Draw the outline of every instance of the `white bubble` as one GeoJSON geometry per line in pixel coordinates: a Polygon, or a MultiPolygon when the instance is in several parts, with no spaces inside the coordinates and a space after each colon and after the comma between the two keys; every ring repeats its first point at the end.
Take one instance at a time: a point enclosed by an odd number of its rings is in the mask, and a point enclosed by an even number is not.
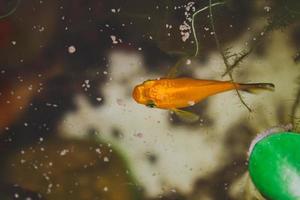
{"type": "Polygon", "coordinates": [[[105,162],[109,162],[109,158],[108,157],[104,157],[103,161],[105,162]]]}
{"type": "Polygon", "coordinates": [[[76,49],[75,46],[72,45],[68,47],[68,52],[71,54],[75,53],[76,49]]]}
{"type": "Polygon", "coordinates": [[[69,151],[68,149],[65,149],[60,152],[60,156],[62,156],[66,155],[69,151]]]}
{"type": "Polygon", "coordinates": [[[97,97],[96,99],[98,102],[102,101],[102,98],[101,97],[97,97]]]}
{"type": "Polygon", "coordinates": [[[195,105],[195,101],[188,101],[188,104],[191,106],[195,105]]]}

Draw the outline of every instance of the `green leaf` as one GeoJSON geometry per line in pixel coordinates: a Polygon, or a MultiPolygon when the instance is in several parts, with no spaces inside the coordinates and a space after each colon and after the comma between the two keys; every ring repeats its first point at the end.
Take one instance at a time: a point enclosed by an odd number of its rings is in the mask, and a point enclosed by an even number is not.
{"type": "Polygon", "coordinates": [[[300,134],[289,132],[281,132],[269,135],[261,139],[255,144],[253,149],[249,158],[249,172],[254,184],[257,188],[267,199],[278,200],[291,200],[300,199],[300,147],[300,134]]]}

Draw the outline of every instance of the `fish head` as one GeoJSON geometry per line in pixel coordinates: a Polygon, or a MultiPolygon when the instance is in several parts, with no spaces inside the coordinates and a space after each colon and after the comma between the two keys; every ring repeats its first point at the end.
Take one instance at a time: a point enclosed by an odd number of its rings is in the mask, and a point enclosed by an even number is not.
{"type": "Polygon", "coordinates": [[[147,101],[148,101],[148,97],[146,89],[144,86],[145,85],[137,85],[134,89],[132,95],[133,99],[138,103],[146,105],[147,101]]]}
{"type": "Polygon", "coordinates": [[[149,94],[150,90],[154,83],[153,81],[149,80],[150,81],[146,81],[142,84],[135,86],[135,88],[133,90],[132,96],[134,100],[138,103],[145,105],[149,107],[156,107],[154,102],[150,96],[149,94]]]}

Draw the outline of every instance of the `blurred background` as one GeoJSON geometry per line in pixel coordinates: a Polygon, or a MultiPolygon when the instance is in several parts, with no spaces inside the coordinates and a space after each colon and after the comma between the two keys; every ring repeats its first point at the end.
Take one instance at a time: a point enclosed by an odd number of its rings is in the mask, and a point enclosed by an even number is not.
{"type": "Polygon", "coordinates": [[[180,200],[257,199],[258,194],[254,191],[247,174],[247,152],[252,140],[258,133],[275,126],[292,123],[295,130],[299,130],[300,68],[300,2],[296,0],[226,0],[224,5],[213,7],[215,33],[212,29],[208,9],[195,17],[195,29],[199,44],[199,53],[195,58],[195,41],[192,30],[192,16],[196,11],[209,5],[209,0],[188,1],[182,0],[147,1],[131,0],[75,0],[71,1],[27,0],[0,0],[0,183],[0,199],[40,199],[158,200],[180,200]],[[179,75],[202,79],[229,80],[228,75],[222,76],[227,69],[214,39],[216,33],[228,61],[237,65],[231,71],[235,82],[270,82],[275,84],[275,91],[256,94],[240,93],[252,112],[248,111],[239,99],[235,91],[215,95],[187,109],[200,115],[200,120],[192,124],[183,122],[166,110],[152,109],[136,103],[131,97],[132,87],[149,79],[164,77],[181,59],[179,75]]]}

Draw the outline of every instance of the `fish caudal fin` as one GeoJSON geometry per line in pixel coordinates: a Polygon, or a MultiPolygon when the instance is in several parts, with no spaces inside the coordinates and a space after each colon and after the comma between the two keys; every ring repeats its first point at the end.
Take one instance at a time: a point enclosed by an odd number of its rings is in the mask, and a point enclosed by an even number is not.
{"type": "Polygon", "coordinates": [[[245,91],[250,93],[254,93],[254,94],[258,93],[262,91],[268,90],[269,91],[274,91],[275,87],[274,84],[270,83],[251,83],[249,84],[239,84],[239,90],[245,91]]]}

